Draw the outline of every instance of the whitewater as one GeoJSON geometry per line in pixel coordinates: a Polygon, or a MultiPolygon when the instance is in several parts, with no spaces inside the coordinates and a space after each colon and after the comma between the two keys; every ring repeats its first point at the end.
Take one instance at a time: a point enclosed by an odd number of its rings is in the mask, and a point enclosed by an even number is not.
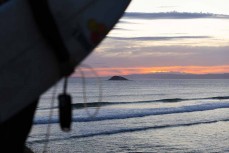
{"type": "Polygon", "coordinates": [[[42,152],[44,144],[48,142],[45,138],[47,125],[51,125],[50,139],[48,143],[48,152],[229,152],[229,80],[225,79],[186,79],[182,80],[178,79],[160,79],[150,80],[130,79],[133,81],[107,81],[107,78],[102,78],[101,83],[103,94],[102,101],[98,101],[99,95],[98,89],[99,87],[96,79],[87,79],[86,87],[87,101],[88,101],[87,108],[92,115],[99,106],[99,113],[94,117],[89,117],[84,107],[84,103],[82,87],[82,80],[79,78],[70,78],[68,86],[68,90],[73,99],[73,116],[72,131],[68,133],[61,132],[59,124],[57,100],[56,99],[53,108],[49,108],[53,95],[58,95],[63,89],[62,81],[41,96],[40,102],[37,109],[32,130],[26,144],[36,152],[42,152]],[[51,109],[55,112],[49,121],[49,115],[51,109]]]}

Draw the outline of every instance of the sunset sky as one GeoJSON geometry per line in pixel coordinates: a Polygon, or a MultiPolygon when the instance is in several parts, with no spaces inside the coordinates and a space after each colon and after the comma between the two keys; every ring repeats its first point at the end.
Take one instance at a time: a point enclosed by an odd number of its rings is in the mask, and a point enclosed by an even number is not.
{"type": "Polygon", "coordinates": [[[127,10],[125,15],[102,43],[84,62],[85,63],[93,67],[99,75],[103,76],[152,73],[161,72],[175,72],[201,74],[210,73],[229,73],[229,1],[227,0],[133,0],[131,4],[127,10]]]}

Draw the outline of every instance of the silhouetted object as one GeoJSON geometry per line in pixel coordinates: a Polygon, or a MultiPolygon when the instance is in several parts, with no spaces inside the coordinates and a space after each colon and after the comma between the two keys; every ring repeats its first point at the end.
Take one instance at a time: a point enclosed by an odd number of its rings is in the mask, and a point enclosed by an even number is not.
{"type": "Polygon", "coordinates": [[[35,100],[33,103],[18,113],[13,117],[3,123],[0,124],[0,147],[0,152],[13,153],[20,153],[24,152],[25,142],[27,138],[29,132],[30,132],[32,124],[35,111],[38,101],[39,100],[35,100]]]}
{"type": "MultiPolygon", "coordinates": [[[[105,37],[118,21],[123,14],[131,0],[103,0],[87,1],[83,0],[67,1],[27,0],[20,0],[10,1],[6,4],[7,0],[0,0],[0,18],[1,22],[0,26],[1,32],[0,39],[1,43],[0,48],[1,55],[0,60],[0,100],[0,131],[1,149],[11,153],[19,153],[23,152],[25,142],[31,127],[34,113],[38,100],[33,101],[61,79],[70,75],[74,70],[92,51],[105,37]]],[[[67,100],[65,110],[71,109],[67,100]]],[[[69,125],[64,123],[65,127],[69,127],[69,125]]],[[[68,119],[71,114],[66,115],[68,119]]]]}
{"type": "Polygon", "coordinates": [[[8,1],[6,0],[0,0],[0,5],[8,1]]]}
{"type": "Polygon", "coordinates": [[[125,81],[129,80],[125,78],[120,76],[114,76],[112,77],[108,80],[113,80],[116,81],[114,80],[121,81],[125,81]]]}
{"type": "Polygon", "coordinates": [[[34,153],[31,149],[26,146],[25,145],[24,152],[22,153],[34,153]]]}
{"type": "Polygon", "coordinates": [[[68,94],[64,93],[58,96],[59,104],[59,116],[61,129],[66,132],[69,132],[71,130],[72,116],[72,107],[71,96],[68,94]]]}

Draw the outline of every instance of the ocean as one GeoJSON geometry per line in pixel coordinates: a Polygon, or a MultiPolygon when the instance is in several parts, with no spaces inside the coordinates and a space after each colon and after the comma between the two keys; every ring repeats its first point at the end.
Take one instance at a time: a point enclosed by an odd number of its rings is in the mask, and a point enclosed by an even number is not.
{"type": "Polygon", "coordinates": [[[144,153],[163,152],[229,152],[229,79],[164,79],[146,80],[118,81],[107,81],[107,79],[102,79],[100,85],[96,79],[86,79],[86,90],[88,106],[87,110],[83,106],[84,101],[82,89],[82,80],[78,78],[70,78],[68,85],[68,92],[72,95],[73,101],[73,120],[71,132],[67,133],[61,131],[58,121],[58,117],[57,100],[55,100],[52,118],[49,120],[50,107],[53,95],[58,95],[63,89],[62,81],[41,96],[39,105],[34,118],[34,124],[26,144],[34,151],[38,153],[43,152],[44,144],[48,142],[45,137],[47,130],[48,122],[51,126],[50,136],[48,144],[47,152],[60,153],[93,153],[98,152],[121,153],[140,152],[144,153]],[[102,88],[102,103],[98,102],[99,96],[99,84],[102,88]],[[101,107],[95,117],[88,116],[88,111],[91,115],[97,110],[97,106],[101,107]]]}

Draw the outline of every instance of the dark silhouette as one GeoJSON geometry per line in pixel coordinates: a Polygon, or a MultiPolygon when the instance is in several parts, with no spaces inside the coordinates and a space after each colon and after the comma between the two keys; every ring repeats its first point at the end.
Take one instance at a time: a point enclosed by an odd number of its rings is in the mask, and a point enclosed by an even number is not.
{"type": "MultiPolygon", "coordinates": [[[[18,153],[33,152],[24,145],[33,124],[33,119],[38,101],[40,95],[44,93],[48,88],[61,79],[65,78],[65,81],[74,71],[76,66],[88,56],[93,49],[97,46],[118,21],[124,12],[131,0],[112,0],[117,8],[112,13],[107,6],[111,4],[107,1],[102,3],[95,1],[86,2],[82,0],[78,2],[82,2],[77,11],[73,6],[74,12],[65,14],[65,10],[61,11],[55,7],[51,7],[52,4],[46,0],[30,0],[20,1],[0,0],[2,22],[1,28],[4,32],[0,40],[4,40],[1,46],[1,50],[3,53],[3,58],[7,53],[7,59],[1,65],[1,78],[4,83],[1,87],[1,99],[0,128],[1,152],[18,153]],[[60,24],[56,18],[61,17],[62,21],[66,21],[66,24],[60,24]],[[89,21],[93,21],[92,28],[86,27],[89,21]],[[96,33],[94,30],[93,23],[98,23],[96,33]],[[8,1],[13,3],[9,3],[8,7],[3,7],[3,5],[7,6],[8,1]],[[73,14],[77,17],[73,19],[73,14]],[[10,27],[15,25],[17,28],[10,27]],[[21,75],[16,72],[22,72],[21,75]],[[71,53],[74,49],[75,53],[71,53]],[[62,33],[67,33],[66,35],[62,33]],[[25,69],[26,71],[21,71],[25,69]]],[[[64,92],[59,98],[60,124],[63,131],[69,131],[71,123],[71,98],[66,94],[67,82],[64,85],[64,92]]],[[[76,1],[75,5],[80,4],[76,1]]],[[[52,2],[54,3],[61,4],[57,2],[52,2]]]]}
{"type": "Polygon", "coordinates": [[[120,76],[114,76],[109,79],[110,80],[117,80],[122,81],[126,81],[129,80],[125,78],[120,76]]]}
{"type": "Polygon", "coordinates": [[[38,100],[35,100],[33,103],[18,113],[8,120],[0,124],[0,132],[1,146],[1,150],[5,152],[12,153],[20,153],[24,152],[25,148],[25,142],[29,133],[30,132],[33,121],[33,119],[38,100]]]}

